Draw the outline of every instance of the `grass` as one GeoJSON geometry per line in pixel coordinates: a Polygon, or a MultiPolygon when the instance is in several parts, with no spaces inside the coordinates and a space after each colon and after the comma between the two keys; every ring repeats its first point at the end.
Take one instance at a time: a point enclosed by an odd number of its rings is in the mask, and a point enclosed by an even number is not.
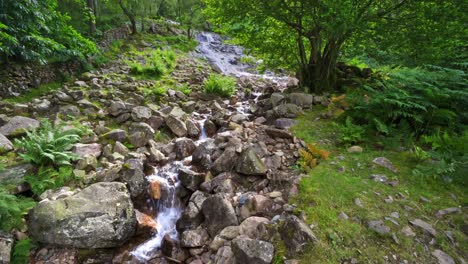
{"type": "MultiPolygon", "coordinates": [[[[401,230],[412,219],[419,218],[431,224],[438,232],[435,246],[431,246],[431,250],[440,249],[456,259],[467,251],[467,241],[460,230],[465,221],[463,214],[450,215],[438,221],[434,216],[436,210],[463,205],[468,201],[465,189],[461,186],[430,178],[415,177],[411,170],[417,165],[409,152],[401,152],[374,149],[371,144],[363,144],[364,149],[363,153],[348,153],[345,147],[337,144],[338,135],[332,120],[318,119],[321,109],[308,113],[299,119],[299,123],[292,129],[295,135],[309,143],[317,143],[318,146],[331,152],[330,159],[321,163],[302,180],[299,186],[299,195],[292,200],[306,213],[308,224],[315,224],[314,232],[321,241],[318,245],[307,250],[301,257],[301,263],[310,263],[311,258],[316,263],[338,263],[355,258],[361,263],[385,263],[385,257],[391,258],[395,254],[399,261],[406,260],[419,263],[432,263],[431,252],[427,252],[417,239],[403,236],[401,230]],[[385,223],[398,240],[398,245],[390,235],[381,236],[365,227],[365,220],[382,220],[393,212],[398,212],[401,218],[396,219],[398,226],[386,220],[385,223]],[[380,155],[388,158],[400,170],[397,174],[373,164],[372,160],[380,155]],[[368,177],[372,174],[385,174],[388,178],[398,180],[399,184],[395,187],[372,181],[368,177]],[[459,246],[453,246],[444,234],[447,229],[453,232],[459,246]],[[340,212],[345,212],[351,219],[341,220],[337,217],[340,212]],[[362,208],[355,205],[354,198],[359,198],[364,205],[362,208]],[[383,199],[393,196],[394,203],[385,203],[383,199]],[[430,203],[421,202],[420,197],[431,199],[430,203]],[[405,206],[412,207],[412,211],[405,210],[405,206]],[[399,194],[403,194],[405,198],[399,198],[399,194]],[[452,193],[458,198],[453,200],[452,193]]],[[[418,237],[427,243],[431,240],[413,227],[418,237]]]]}
{"type": "Polygon", "coordinates": [[[62,87],[63,83],[61,82],[54,82],[50,83],[41,85],[37,88],[33,88],[28,92],[20,95],[20,96],[8,98],[3,100],[4,102],[13,103],[25,103],[30,102],[34,99],[49,93],[55,91],[59,90],[62,87]]]}

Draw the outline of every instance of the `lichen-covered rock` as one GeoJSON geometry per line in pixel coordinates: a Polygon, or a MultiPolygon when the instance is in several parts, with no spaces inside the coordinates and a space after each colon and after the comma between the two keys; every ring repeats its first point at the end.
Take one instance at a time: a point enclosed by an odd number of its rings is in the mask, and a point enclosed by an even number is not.
{"type": "Polygon", "coordinates": [[[175,135],[179,137],[183,137],[187,135],[187,127],[185,123],[178,118],[172,115],[168,115],[166,119],[166,124],[175,135]]]}
{"type": "Polygon", "coordinates": [[[69,246],[79,248],[106,248],[118,246],[123,243],[134,234],[136,226],[136,219],[133,205],[126,187],[123,183],[111,182],[102,182],[91,185],[75,195],[66,198],[53,201],[45,201],[38,204],[35,208],[31,210],[28,225],[28,230],[33,239],[41,243],[64,246],[69,246]]]}
{"type": "Polygon", "coordinates": [[[264,163],[256,153],[254,148],[250,147],[242,153],[238,161],[237,162],[236,171],[239,173],[246,175],[266,175],[267,170],[265,165],[264,163]]]}
{"type": "Polygon", "coordinates": [[[232,251],[234,255],[237,264],[242,264],[246,263],[253,264],[270,264],[273,258],[274,254],[274,247],[271,243],[259,240],[256,240],[245,237],[240,237],[232,240],[232,251]]]}
{"type": "Polygon", "coordinates": [[[11,118],[8,123],[7,123],[1,127],[0,128],[0,134],[2,134],[7,137],[12,136],[16,136],[24,134],[25,132],[36,128],[40,125],[39,121],[36,120],[31,118],[20,116],[16,116],[12,118],[11,118]]]}
{"type": "Polygon", "coordinates": [[[306,246],[311,243],[315,243],[318,241],[310,228],[304,222],[294,215],[290,215],[286,219],[281,231],[281,237],[285,244],[288,251],[288,255],[292,256],[296,256],[303,251],[306,246]]]}
{"type": "Polygon", "coordinates": [[[223,172],[226,172],[230,171],[236,166],[238,158],[238,155],[235,150],[231,149],[226,149],[223,153],[218,159],[216,159],[211,168],[211,171],[213,175],[217,175],[223,172]]]}

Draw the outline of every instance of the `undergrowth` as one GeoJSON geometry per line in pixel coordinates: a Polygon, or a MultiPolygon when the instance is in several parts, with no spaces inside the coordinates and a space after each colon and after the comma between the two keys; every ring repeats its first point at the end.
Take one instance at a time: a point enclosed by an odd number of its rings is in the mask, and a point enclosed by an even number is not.
{"type": "Polygon", "coordinates": [[[224,76],[219,74],[211,74],[208,79],[204,82],[204,89],[205,93],[211,94],[215,94],[222,97],[229,97],[235,93],[236,87],[235,89],[236,81],[234,78],[228,76],[224,76]]]}

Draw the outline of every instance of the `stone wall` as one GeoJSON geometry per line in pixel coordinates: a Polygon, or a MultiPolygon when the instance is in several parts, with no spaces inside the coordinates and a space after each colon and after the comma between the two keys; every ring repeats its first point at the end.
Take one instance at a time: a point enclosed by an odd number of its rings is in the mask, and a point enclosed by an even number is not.
{"type": "MultiPolygon", "coordinates": [[[[78,62],[74,62],[70,63],[57,63],[45,65],[39,65],[30,63],[20,64],[0,65],[5,68],[0,69],[0,99],[17,96],[36,88],[43,84],[61,80],[65,77],[74,75],[81,72],[83,66],[78,62]]],[[[114,40],[127,38],[129,34],[129,30],[127,25],[104,32],[103,34],[103,38],[98,45],[105,50],[114,40]]]]}

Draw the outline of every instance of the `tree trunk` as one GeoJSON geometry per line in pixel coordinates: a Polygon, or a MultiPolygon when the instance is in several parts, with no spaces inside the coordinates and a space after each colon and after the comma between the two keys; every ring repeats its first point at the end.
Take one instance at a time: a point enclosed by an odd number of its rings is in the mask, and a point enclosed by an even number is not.
{"type": "Polygon", "coordinates": [[[87,0],[88,11],[89,19],[89,25],[90,35],[94,35],[96,31],[95,14],[95,9],[94,0],[87,0]]]}
{"type": "Polygon", "coordinates": [[[136,22],[135,15],[130,12],[124,5],[122,0],[119,0],[119,5],[121,8],[123,12],[129,19],[131,23],[131,29],[132,33],[130,34],[136,34],[137,32],[137,26],[136,22]]]}

